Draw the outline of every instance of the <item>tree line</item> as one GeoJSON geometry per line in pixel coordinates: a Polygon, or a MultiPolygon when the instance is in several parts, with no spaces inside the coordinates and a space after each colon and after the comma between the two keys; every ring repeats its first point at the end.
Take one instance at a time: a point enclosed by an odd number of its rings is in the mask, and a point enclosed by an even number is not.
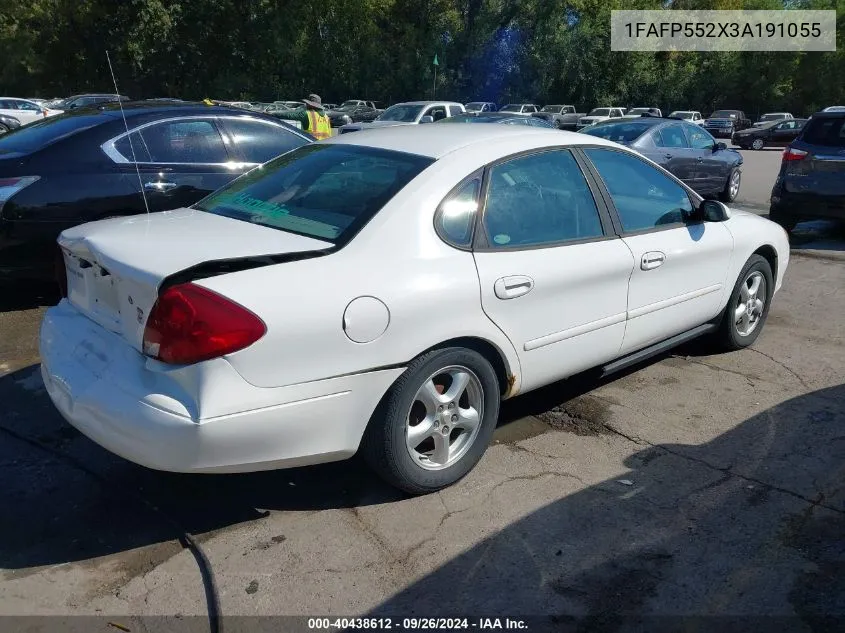
{"type": "Polygon", "coordinates": [[[709,111],[722,107],[742,108],[752,117],[762,112],[786,110],[803,116],[831,104],[845,105],[845,0],[160,0],[0,0],[0,92],[10,96],[51,97],[91,91],[114,92],[105,54],[111,55],[120,92],[134,98],[170,97],[267,101],[298,98],[315,91],[326,101],[358,98],[385,102],[436,97],[465,101],[563,103],[576,105],[580,111],[597,105],[642,106],[709,111]],[[776,9],[783,8],[836,9],[838,51],[822,53],[728,52],[611,52],[610,47],[610,10],[615,9],[776,9]],[[434,85],[434,55],[439,61],[434,85]]]}

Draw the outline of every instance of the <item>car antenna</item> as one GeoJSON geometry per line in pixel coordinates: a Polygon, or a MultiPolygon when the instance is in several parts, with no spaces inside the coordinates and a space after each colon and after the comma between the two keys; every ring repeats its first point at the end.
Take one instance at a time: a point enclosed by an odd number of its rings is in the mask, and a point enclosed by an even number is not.
{"type": "Polygon", "coordinates": [[[118,87],[110,58],[109,52],[105,51],[109,68],[115,91],[115,96],[117,97],[127,136],[129,143],[133,161],[138,179],[140,192],[142,197],[147,215],[149,215],[149,206],[145,194],[141,176],[136,157],[131,135],[129,130],[118,87]]]}

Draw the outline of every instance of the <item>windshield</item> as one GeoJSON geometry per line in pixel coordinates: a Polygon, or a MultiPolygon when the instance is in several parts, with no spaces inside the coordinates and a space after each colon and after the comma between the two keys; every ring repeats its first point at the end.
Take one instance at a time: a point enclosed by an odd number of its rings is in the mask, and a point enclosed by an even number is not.
{"type": "Polygon", "coordinates": [[[725,119],[729,118],[733,119],[737,118],[737,113],[734,111],[716,111],[712,113],[710,118],[725,118],[725,119]]]}
{"type": "Polygon", "coordinates": [[[9,152],[30,153],[103,122],[108,120],[99,114],[83,115],[76,115],[62,114],[34,122],[11,131],[0,136],[0,154],[9,152]]]}
{"type": "Polygon", "coordinates": [[[347,241],[363,226],[402,188],[434,161],[429,158],[400,152],[343,144],[331,145],[309,144],[287,153],[251,171],[194,205],[199,210],[281,230],[339,243],[347,241]]]}
{"type": "Polygon", "coordinates": [[[503,108],[499,111],[510,112],[520,112],[521,108],[521,104],[508,104],[503,108]]]}
{"type": "Polygon", "coordinates": [[[609,116],[609,112],[610,112],[609,108],[597,108],[592,110],[591,110],[588,116],[609,116]]]}
{"type": "Polygon", "coordinates": [[[635,115],[635,114],[640,115],[646,113],[650,113],[652,109],[648,108],[635,108],[631,110],[626,114],[635,115]]]}
{"type": "Polygon", "coordinates": [[[350,100],[352,101],[346,101],[342,103],[339,109],[342,108],[351,108],[355,107],[359,105],[358,101],[354,100],[350,100]]]}
{"type": "Polygon", "coordinates": [[[543,107],[540,111],[541,112],[549,112],[558,113],[562,110],[563,106],[557,105],[548,105],[543,107]]]}
{"type": "Polygon", "coordinates": [[[422,110],[424,106],[420,105],[415,105],[397,104],[387,109],[378,116],[376,120],[383,121],[413,122],[422,110]]]}
{"type": "Polygon", "coordinates": [[[786,116],[782,114],[765,114],[761,117],[760,121],[773,121],[786,118],[786,116]]]}
{"type": "Polygon", "coordinates": [[[598,137],[620,143],[627,143],[632,142],[653,126],[647,123],[639,121],[626,121],[624,122],[616,122],[584,128],[581,132],[598,137]]]}
{"type": "Polygon", "coordinates": [[[481,102],[474,102],[466,104],[465,109],[470,112],[483,110],[485,103],[481,102]]]}
{"type": "Polygon", "coordinates": [[[694,113],[690,111],[674,111],[668,116],[671,118],[676,118],[691,119],[694,113]]]}

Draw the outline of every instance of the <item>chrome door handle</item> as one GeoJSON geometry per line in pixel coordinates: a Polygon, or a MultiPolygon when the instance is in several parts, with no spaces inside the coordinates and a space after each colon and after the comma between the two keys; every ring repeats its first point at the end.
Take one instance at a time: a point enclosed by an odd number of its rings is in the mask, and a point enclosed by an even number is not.
{"type": "Polygon", "coordinates": [[[641,269],[645,271],[654,269],[662,265],[665,261],[666,257],[664,253],[657,251],[649,252],[642,255],[641,262],[641,269]]]}
{"type": "Polygon", "coordinates": [[[148,191],[165,192],[172,190],[178,186],[176,183],[168,182],[148,182],[144,184],[144,189],[148,191]]]}
{"type": "Polygon", "coordinates": [[[496,281],[494,285],[494,292],[497,297],[504,300],[510,299],[525,295],[533,289],[534,285],[534,281],[530,277],[522,275],[515,275],[501,278],[496,281]]]}

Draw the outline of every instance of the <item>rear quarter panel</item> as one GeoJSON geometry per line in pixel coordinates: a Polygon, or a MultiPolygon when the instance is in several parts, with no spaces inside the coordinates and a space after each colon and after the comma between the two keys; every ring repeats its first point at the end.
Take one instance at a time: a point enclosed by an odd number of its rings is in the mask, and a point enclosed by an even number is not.
{"type": "Polygon", "coordinates": [[[262,387],[274,387],[310,381],[392,365],[404,365],[422,352],[450,339],[467,336],[485,339],[500,351],[509,374],[515,376],[511,394],[519,390],[519,365],[514,348],[501,331],[487,318],[481,307],[478,278],[472,253],[450,247],[437,236],[432,222],[436,208],[453,186],[484,163],[483,156],[471,161],[442,159],[427,169],[394,198],[344,249],[325,257],[244,271],[197,282],[238,302],[258,314],[267,324],[267,333],[259,342],[226,358],[249,383],[262,387]],[[368,343],[354,343],[344,332],[344,311],[353,299],[368,296],[378,298],[389,310],[389,326],[381,336],[368,343]]]}

